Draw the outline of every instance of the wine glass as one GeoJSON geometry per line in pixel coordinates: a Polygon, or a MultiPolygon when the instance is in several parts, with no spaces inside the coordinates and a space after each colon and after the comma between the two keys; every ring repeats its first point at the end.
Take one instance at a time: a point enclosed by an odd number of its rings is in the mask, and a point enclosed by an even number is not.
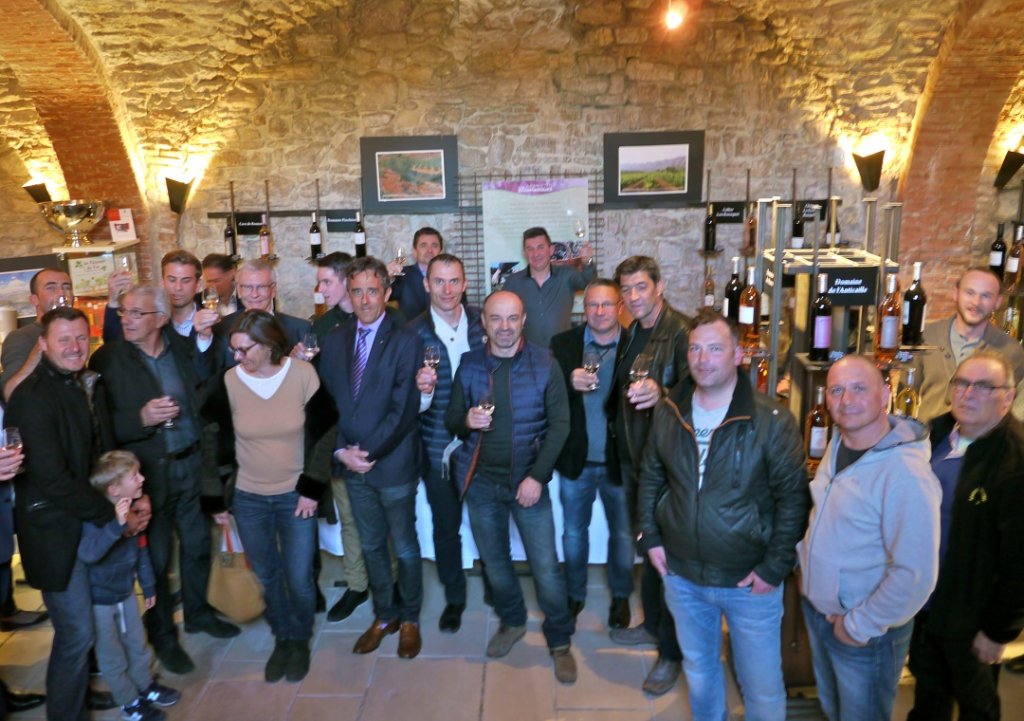
{"type": "MultiPolygon", "coordinates": [[[[400,246],[397,249],[395,259],[396,264],[401,268],[405,266],[407,259],[404,247],[400,246]]],[[[399,272],[395,275],[400,276],[404,276],[405,274],[403,270],[399,270],[399,272]]]]}
{"type": "Polygon", "coordinates": [[[132,256],[126,253],[119,256],[118,261],[119,267],[122,271],[131,275],[133,270],[132,256]]]}
{"type": "Polygon", "coordinates": [[[317,335],[311,332],[304,335],[302,341],[304,359],[308,361],[312,361],[320,351],[317,335]]]}
{"type": "Polygon", "coordinates": [[[436,371],[438,369],[440,361],[440,348],[436,345],[431,344],[425,347],[424,352],[424,365],[436,371]]]}
{"type": "Polygon", "coordinates": [[[641,353],[635,357],[629,372],[629,377],[630,383],[638,383],[643,381],[649,376],[652,363],[652,358],[649,354],[641,353]]]}
{"type": "Polygon", "coordinates": [[[10,450],[20,451],[23,447],[23,442],[19,427],[10,426],[3,429],[3,447],[10,450]]]}
{"type": "Polygon", "coordinates": [[[586,224],[583,219],[577,217],[574,222],[574,233],[577,238],[582,240],[586,237],[587,233],[587,229],[586,224]]]}
{"type": "Polygon", "coordinates": [[[204,290],[203,297],[203,306],[205,309],[214,311],[218,310],[219,304],[219,295],[215,287],[209,286],[204,290]]]}
{"type": "MultiPolygon", "coordinates": [[[[493,393],[487,392],[480,396],[477,404],[478,408],[489,416],[492,416],[494,412],[494,402],[493,393]]],[[[490,424],[488,427],[481,430],[490,430],[490,424]]]]}
{"type": "MultiPolygon", "coordinates": [[[[163,424],[163,428],[170,429],[176,427],[174,422],[173,417],[165,420],[163,424]]],[[[164,398],[172,403],[177,407],[177,403],[174,398],[168,395],[165,395],[164,398]]]]}
{"type": "Polygon", "coordinates": [[[589,385],[589,390],[594,390],[598,388],[598,382],[596,376],[600,368],[602,357],[601,353],[591,350],[586,350],[583,354],[582,366],[585,372],[595,376],[595,381],[589,385]]]}

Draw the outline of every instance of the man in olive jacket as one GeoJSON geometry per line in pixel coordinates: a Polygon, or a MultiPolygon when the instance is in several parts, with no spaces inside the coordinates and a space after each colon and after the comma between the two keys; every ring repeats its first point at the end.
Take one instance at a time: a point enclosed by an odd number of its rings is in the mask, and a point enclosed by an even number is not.
{"type": "Polygon", "coordinates": [[[724,677],[720,658],[722,614],[727,619],[738,681],[743,694],[747,719],[784,721],[787,708],[781,661],[782,582],[796,563],[796,545],[806,529],[810,501],[802,440],[793,415],[753,389],[747,377],[736,370],[743,359],[736,326],[708,308],[699,312],[689,333],[688,363],[691,376],[680,383],[656,407],[639,477],[640,545],[664,579],[666,602],[676,621],[694,719],[726,718],[724,677]]]}

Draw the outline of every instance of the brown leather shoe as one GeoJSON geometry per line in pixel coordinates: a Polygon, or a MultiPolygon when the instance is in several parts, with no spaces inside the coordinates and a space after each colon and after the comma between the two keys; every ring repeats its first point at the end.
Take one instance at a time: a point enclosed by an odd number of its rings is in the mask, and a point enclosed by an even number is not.
{"type": "Polygon", "coordinates": [[[375,619],[373,623],[366,632],[363,633],[354,645],[353,652],[359,654],[365,654],[377,650],[381,642],[385,636],[393,634],[399,630],[399,620],[395,619],[391,621],[383,621],[379,619],[375,619]]]}
{"type": "Polygon", "coordinates": [[[419,624],[415,622],[401,622],[398,650],[398,657],[408,659],[415,658],[421,650],[422,644],[419,624]]]}

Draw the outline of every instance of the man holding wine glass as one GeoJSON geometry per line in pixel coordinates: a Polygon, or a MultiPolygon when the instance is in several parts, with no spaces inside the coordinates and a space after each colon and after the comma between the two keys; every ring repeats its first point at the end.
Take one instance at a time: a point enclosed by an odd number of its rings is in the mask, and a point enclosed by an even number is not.
{"type": "Polygon", "coordinates": [[[534,581],[538,602],[545,616],[542,628],[554,665],[555,676],[561,683],[574,684],[578,672],[569,645],[576,623],[569,609],[565,581],[556,556],[553,515],[547,488],[559,453],[569,433],[569,414],[564,379],[550,352],[522,338],[526,316],[521,298],[508,291],[496,291],[484,303],[483,325],[488,337],[487,345],[465,353],[454,379],[452,397],[445,416],[446,429],[462,441],[452,456],[452,473],[468,507],[471,526],[492,591],[494,608],[502,624],[486,646],[489,658],[505,657],[525,633],[527,614],[522,592],[510,557],[509,515],[516,521],[534,581]]]}
{"type": "Polygon", "coordinates": [[[612,598],[608,616],[608,628],[628,628],[630,621],[629,598],[633,591],[634,550],[630,519],[620,475],[609,473],[606,454],[609,432],[606,404],[611,392],[615,357],[618,345],[625,339],[625,332],[618,319],[622,305],[618,286],[609,279],[597,279],[589,284],[584,295],[585,325],[554,336],[551,343],[553,353],[562,370],[569,390],[570,434],[556,465],[560,475],[559,493],[564,516],[563,545],[570,610],[577,616],[585,604],[589,550],[589,529],[594,501],[600,495],[608,525],[607,575],[612,598]]]}
{"type": "MultiPolygon", "coordinates": [[[[630,519],[637,519],[637,473],[651,421],[651,408],[688,374],[687,355],[689,318],[672,308],[664,298],[664,282],[657,262],[648,256],[632,256],[619,264],[615,272],[615,280],[619,285],[623,301],[634,319],[628,330],[626,340],[618,346],[615,362],[613,391],[608,399],[614,438],[608,449],[609,472],[621,474],[630,519]]],[[[657,696],[673,688],[680,673],[682,657],[677,640],[672,617],[665,605],[661,576],[646,557],[641,574],[641,599],[644,616],[643,624],[631,628],[611,630],[610,637],[614,642],[625,645],[656,644],[659,656],[643,685],[644,690],[657,696]]]]}
{"type": "Polygon", "coordinates": [[[430,300],[429,309],[412,320],[407,327],[419,334],[425,348],[423,365],[417,373],[416,381],[420,394],[420,432],[424,455],[422,475],[432,516],[434,549],[438,575],[445,588],[446,605],[438,622],[441,632],[453,633],[459,630],[466,603],[466,581],[462,566],[462,548],[461,539],[462,505],[458,490],[443,468],[444,451],[452,440],[452,435],[445,426],[445,415],[451,399],[453,378],[459,367],[463,353],[483,347],[484,339],[479,310],[463,303],[466,284],[463,262],[455,256],[443,253],[433,257],[428,264],[425,284],[430,300]]]}
{"type": "Polygon", "coordinates": [[[400,246],[395,260],[388,264],[388,269],[393,278],[392,283],[392,302],[396,304],[407,323],[426,311],[430,303],[429,295],[425,287],[428,265],[433,258],[443,252],[444,241],[440,232],[432,227],[422,227],[414,233],[412,244],[415,263],[404,265],[404,251],[400,246]]]}

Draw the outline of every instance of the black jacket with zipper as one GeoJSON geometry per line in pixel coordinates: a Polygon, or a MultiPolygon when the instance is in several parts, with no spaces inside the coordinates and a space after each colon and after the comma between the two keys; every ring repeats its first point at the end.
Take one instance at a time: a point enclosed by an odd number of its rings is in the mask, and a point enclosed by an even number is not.
{"type": "Polygon", "coordinates": [[[639,515],[642,550],[664,545],[670,570],[696,584],[707,586],[733,587],[752,570],[767,583],[778,586],[796,565],[796,545],[806,530],[810,500],[803,442],[793,415],[763,395],[754,392],[746,376],[740,372],[730,406],[721,425],[713,432],[706,458],[703,486],[698,488],[699,451],[693,428],[692,405],[695,385],[689,376],[656,405],[639,475],[639,515]]]}

